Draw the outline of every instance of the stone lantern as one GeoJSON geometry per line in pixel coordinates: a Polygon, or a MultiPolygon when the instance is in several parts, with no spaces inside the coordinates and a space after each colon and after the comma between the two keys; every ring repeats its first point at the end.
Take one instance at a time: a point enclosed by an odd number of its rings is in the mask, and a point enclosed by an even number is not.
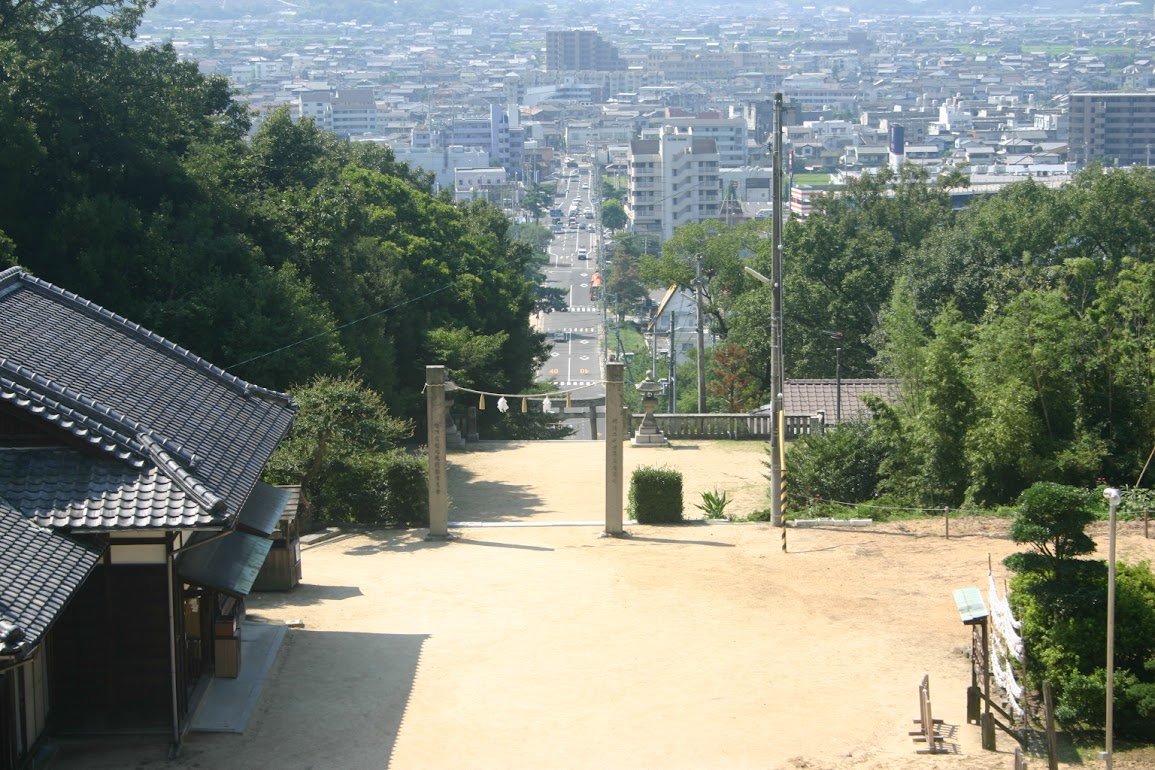
{"type": "Polygon", "coordinates": [[[643,419],[631,442],[635,446],[668,446],[668,440],[658,427],[654,412],[659,396],[664,390],[664,386],[653,379],[653,371],[647,371],[645,379],[635,386],[637,391],[642,394],[642,401],[644,413],[643,419]]]}

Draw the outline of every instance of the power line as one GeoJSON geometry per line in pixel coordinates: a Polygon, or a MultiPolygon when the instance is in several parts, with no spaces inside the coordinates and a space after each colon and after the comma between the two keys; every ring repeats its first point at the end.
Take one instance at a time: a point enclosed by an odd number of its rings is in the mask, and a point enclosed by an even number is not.
{"type": "MultiPolygon", "coordinates": [[[[453,281],[425,293],[371,313],[333,328],[290,343],[277,348],[233,364],[226,369],[232,369],[276,354],[295,347],[335,333],[370,319],[398,309],[440,293],[453,287],[457,281],[453,281]]],[[[492,267],[473,273],[477,275],[485,275],[504,267],[513,261],[512,257],[492,267]]]]}
{"type": "Polygon", "coordinates": [[[236,363],[229,367],[230,369],[244,365],[284,351],[305,343],[327,336],[362,322],[413,303],[451,288],[454,284],[450,283],[420,295],[385,308],[333,328],[296,341],[267,352],[236,363]]]}

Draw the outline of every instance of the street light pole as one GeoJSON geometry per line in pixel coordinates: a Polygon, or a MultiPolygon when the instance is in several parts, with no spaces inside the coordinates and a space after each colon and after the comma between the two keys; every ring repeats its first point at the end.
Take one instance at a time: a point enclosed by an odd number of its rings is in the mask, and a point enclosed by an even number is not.
{"type": "Polygon", "coordinates": [[[783,95],[779,92],[775,97],[775,133],[773,151],[773,203],[771,273],[769,278],[749,266],[743,267],[745,273],[771,287],[771,387],[772,391],[770,437],[770,470],[771,524],[775,526],[783,526],[782,476],[783,472],[782,461],[785,438],[782,434],[784,386],[783,366],[782,267],[782,231],[783,201],[782,188],[783,182],[781,145],[783,140],[783,95]]]}
{"type": "Polygon", "coordinates": [[[1106,700],[1105,750],[1104,754],[1106,770],[1113,770],[1113,720],[1114,670],[1115,614],[1115,589],[1116,573],[1115,558],[1116,536],[1116,513],[1121,500],[1121,492],[1116,488],[1106,488],[1103,492],[1109,503],[1108,591],[1107,606],[1107,639],[1105,676],[1106,700]]]}
{"type": "Polygon", "coordinates": [[[824,331],[836,344],[836,393],[835,416],[835,425],[841,425],[841,373],[840,369],[841,341],[844,335],[843,331],[824,331]]]}
{"type": "Polygon", "coordinates": [[[841,385],[840,362],[841,346],[836,347],[836,424],[841,425],[841,385]]]}
{"type": "Polygon", "coordinates": [[[668,386],[669,398],[669,414],[677,413],[676,388],[676,314],[674,310],[670,310],[670,317],[669,350],[669,382],[668,386]]]}

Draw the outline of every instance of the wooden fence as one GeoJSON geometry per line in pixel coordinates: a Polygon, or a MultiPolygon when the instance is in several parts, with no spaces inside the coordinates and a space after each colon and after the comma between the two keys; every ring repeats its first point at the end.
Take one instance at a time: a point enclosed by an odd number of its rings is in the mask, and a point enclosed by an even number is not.
{"type": "Polygon", "coordinates": [[[918,725],[918,729],[910,732],[915,742],[926,743],[926,749],[919,749],[917,753],[928,753],[933,754],[945,752],[944,740],[938,731],[944,720],[933,718],[931,701],[929,691],[929,675],[925,675],[918,689],[920,716],[912,721],[918,725]]]}

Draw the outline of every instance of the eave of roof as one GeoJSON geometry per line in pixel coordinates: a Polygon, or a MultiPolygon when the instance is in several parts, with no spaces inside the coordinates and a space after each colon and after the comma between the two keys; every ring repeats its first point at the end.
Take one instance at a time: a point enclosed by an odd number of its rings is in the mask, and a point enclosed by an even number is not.
{"type": "Polygon", "coordinates": [[[0,629],[0,656],[25,657],[36,647],[77,589],[81,586],[98,562],[104,550],[98,543],[80,541],[38,526],[7,506],[0,503],[0,629]]]}
{"type": "Polygon", "coordinates": [[[234,518],[254,487],[269,456],[291,427],[296,407],[286,395],[248,383],[167,340],[72,293],[32,277],[19,267],[0,271],[0,398],[33,418],[53,424],[137,469],[155,465],[214,519],[224,513],[234,518]]]}
{"type": "Polygon", "coordinates": [[[146,529],[222,528],[228,524],[228,517],[222,509],[206,509],[171,478],[153,464],[138,469],[122,462],[66,447],[25,447],[21,448],[0,448],[0,488],[8,505],[39,526],[81,533],[146,529]]]}

